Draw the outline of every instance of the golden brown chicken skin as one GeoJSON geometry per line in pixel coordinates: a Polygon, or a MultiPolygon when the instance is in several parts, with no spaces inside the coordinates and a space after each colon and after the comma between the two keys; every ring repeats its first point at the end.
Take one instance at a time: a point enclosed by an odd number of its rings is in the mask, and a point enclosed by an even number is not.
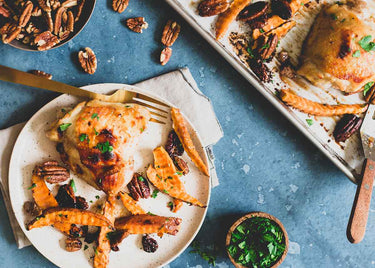
{"type": "Polygon", "coordinates": [[[375,51],[365,51],[369,49],[368,44],[375,40],[375,30],[359,18],[360,13],[366,6],[364,2],[360,1],[357,1],[346,4],[341,4],[328,5],[324,7],[317,17],[304,44],[301,56],[301,66],[297,73],[307,78],[310,82],[319,87],[324,88],[335,87],[347,93],[354,93],[362,90],[365,84],[375,79],[375,51]]]}

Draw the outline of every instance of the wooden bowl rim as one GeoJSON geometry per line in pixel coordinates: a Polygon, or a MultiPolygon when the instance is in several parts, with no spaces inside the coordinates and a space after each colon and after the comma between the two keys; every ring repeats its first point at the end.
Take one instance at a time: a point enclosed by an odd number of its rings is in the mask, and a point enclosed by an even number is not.
{"type": "Polygon", "coordinates": [[[271,220],[275,222],[280,227],[283,232],[285,239],[285,249],[283,253],[277,262],[269,268],[275,268],[279,266],[284,260],[287,254],[289,246],[289,240],[288,235],[285,229],[285,228],[279,219],[272,215],[267,213],[258,211],[254,211],[247,214],[239,218],[230,228],[227,234],[226,239],[226,249],[228,256],[232,263],[236,268],[249,268],[247,267],[242,265],[234,260],[228,251],[227,248],[229,246],[231,237],[233,232],[239,224],[250,218],[257,217],[266,218],[271,220]]]}
{"type": "Polygon", "coordinates": [[[80,26],[80,28],[76,31],[74,31],[73,35],[68,38],[57,44],[51,48],[44,51],[40,51],[36,48],[34,48],[23,43],[17,40],[14,40],[7,44],[17,49],[23,50],[24,51],[39,52],[43,52],[58,48],[66,44],[75,38],[85,27],[91,18],[95,8],[96,4],[96,0],[91,0],[88,2],[92,1],[91,5],[92,5],[90,8],[86,10],[87,14],[86,19],[80,26]]]}

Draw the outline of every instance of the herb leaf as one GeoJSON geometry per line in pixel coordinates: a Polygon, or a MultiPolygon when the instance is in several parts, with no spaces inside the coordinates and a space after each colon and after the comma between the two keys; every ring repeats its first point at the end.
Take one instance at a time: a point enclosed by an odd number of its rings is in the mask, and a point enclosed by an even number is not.
{"type": "Polygon", "coordinates": [[[76,190],[77,191],[75,183],[73,179],[71,179],[69,185],[70,183],[70,185],[72,188],[75,194],[76,190]]]}
{"type": "Polygon", "coordinates": [[[103,143],[99,143],[93,148],[96,148],[100,150],[102,152],[100,153],[111,152],[113,151],[113,147],[114,146],[110,145],[109,141],[107,141],[103,143]]]}
{"type": "Polygon", "coordinates": [[[370,40],[372,40],[372,36],[370,35],[366,35],[368,36],[365,36],[357,43],[367,52],[374,50],[375,50],[375,43],[370,40]]]}
{"type": "Polygon", "coordinates": [[[82,142],[86,140],[89,141],[88,135],[86,134],[82,134],[79,136],[79,140],[82,142]]]}
{"type": "Polygon", "coordinates": [[[197,241],[193,241],[193,243],[191,245],[193,249],[188,253],[194,253],[199,255],[211,265],[214,266],[216,266],[216,257],[211,254],[212,253],[202,251],[198,242],[197,241]]]}
{"type": "Polygon", "coordinates": [[[151,196],[152,198],[156,198],[158,193],[159,193],[159,190],[158,189],[154,189],[151,196]]]}
{"type": "Polygon", "coordinates": [[[36,187],[37,185],[34,183],[29,187],[26,189],[30,190],[36,187]]]}
{"type": "Polygon", "coordinates": [[[92,113],[94,114],[90,117],[93,119],[97,118],[98,121],[99,119],[98,113],[92,113]]]}
{"type": "Polygon", "coordinates": [[[365,84],[363,94],[365,97],[367,93],[371,88],[374,84],[374,82],[367,82],[369,83],[365,84]]]}
{"type": "Polygon", "coordinates": [[[72,125],[72,123],[63,123],[65,124],[61,124],[59,127],[60,131],[62,131],[62,132],[66,130],[68,127],[72,125]]]}
{"type": "Polygon", "coordinates": [[[306,119],[307,124],[310,126],[312,126],[314,123],[313,119],[306,119]]]}
{"type": "Polygon", "coordinates": [[[357,50],[351,55],[356,58],[360,57],[361,54],[359,50],[357,50]]]}

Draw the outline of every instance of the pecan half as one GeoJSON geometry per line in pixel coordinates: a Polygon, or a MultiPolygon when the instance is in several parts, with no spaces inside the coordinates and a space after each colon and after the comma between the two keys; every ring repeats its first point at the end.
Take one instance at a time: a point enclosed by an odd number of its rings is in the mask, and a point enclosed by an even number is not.
{"type": "Polygon", "coordinates": [[[276,34],[272,34],[268,36],[262,36],[256,41],[259,41],[257,51],[258,55],[261,60],[271,60],[274,55],[279,40],[277,35],[276,34]]]}
{"type": "Polygon", "coordinates": [[[9,18],[10,17],[11,13],[5,6],[1,6],[0,4],[0,15],[1,15],[6,18],[9,18]]]}
{"type": "Polygon", "coordinates": [[[44,15],[45,23],[46,21],[48,31],[53,32],[54,28],[54,24],[51,13],[49,12],[45,12],[44,15]]]}
{"type": "Polygon", "coordinates": [[[176,40],[180,32],[180,26],[177,22],[170,20],[169,20],[165,26],[163,32],[161,40],[162,44],[163,44],[168,47],[172,46],[173,44],[176,40]]]}
{"type": "Polygon", "coordinates": [[[85,0],[79,0],[79,3],[77,8],[77,12],[75,17],[75,21],[78,21],[82,13],[83,8],[85,3],[85,0]]]}
{"type": "Polygon", "coordinates": [[[54,31],[53,31],[55,35],[58,35],[60,31],[60,29],[62,25],[62,17],[63,13],[67,10],[63,7],[60,7],[56,12],[55,16],[54,25],[54,31]]]}
{"type": "Polygon", "coordinates": [[[38,0],[39,7],[40,6],[43,10],[43,11],[47,12],[51,12],[52,11],[51,8],[50,1],[48,0],[38,0]]]}
{"type": "Polygon", "coordinates": [[[82,247],[82,243],[79,238],[75,238],[67,237],[65,243],[66,243],[65,247],[67,251],[72,252],[80,250],[82,247]]]}
{"type": "Polygon", "coordinates": [[[37,76],[43,77],[50,80],[52,79],[52,75],[48,73],[38,70],[32,70],[28,72],[37,76]]]}
{"type": "Polygon", "coordinates": [[[129,0],[113,0],[112,4],[113,10],[119,13],[122,13],[127,7],[129,3],[129,0]]]}
{"type": "Polygon", "coordinates": [[[72,11],[68,11],[67,13],[67,17],[66,26],[65,24],[66,31],[73,32],[74,30],[74,23],[75,21],[74,16],[72,11]]]}
{"type": "Polygon", "coordinates": [[[262,1],[258,1],[260,2],[257,2],[248,6],[241,11],[237,17],[238,20],[247,21],[253,20],[258,18],[262,16],[266,13],[269,8],[269,3],[262,1]]]}
{"type": "Polygon", "coordinates": [[[78,54],[78,59],[81,65],[81,66],[85,72],[90,74],[94,74],[97,68],[97,60],[95,55],[91,48],[87,47],[86,46],[85,51],[80,51],[78,54]]]}
{"type": "Polygon", "coordinates": [[[78,1],[76,0],[67,0],[60,5],[63,7],[68,8],[76,6],[78,3],[78,1]]]}
{"type": "Polygon", "coordinates": [[[257,60],[250,60],[250,67],[251,69],[257,76],[262,82],[268,82],[271,80],[272,74],[271,70],[260,60],[259,59],[257,60]]]}
{"type": "Polygon", "coordinates": [[[283,19],[287,20],[291,18],[293,14],[293,12],[290,3],[292,2],[289,0],[272,0],[271,5],[272,5],[272,9],[275,14],[279,16],[283,19]]]}
{"type": "Polygon", "coordinates": [[[26,25],[29,21],[30,20],[33,9],[33,3],[31,1],[27,1],[25,5],[21,15],[20,16],[18,21],[18,25],[21,27],[25,27],[26,25]]]}
{"type": "Polygon", "coordinates": [[[60,183],[65,181],[69,178],[70,174],[68,169],[59,165],[58,162],[54,161],[48,161],[40,165],[39,165],[35,168],[34,173],[39,176],[43,177],[48,183],[60,183]]]}
{"type": "Polygon", "coordinates": [[[31,15],[34,17],[38,17],[42,16],[42,9],[40,8],[41,7],[35,6],[33,10],[31,15]]]}
{"type": "Polygon", "coordinates": [[[198,11],[200,16],[205,17],[217,15],[222,13],[228,9],[229,8],[229,4],[227,0],[203,0],[198,6],[198,11]]]}
{"type": "Polygon", "coordinates": [[[2,40],[4,44],[6,44],[12,42],[18,35],[21,31],[21,27],[20,27],[14,23],[10,23],[8,22],[0,29],[0,33],[2,36],[2,40]]]}
{"type": "Polygon", "coordinates": [[[147,29],[148,27],[148,23],[146,22],[144,17],[137,17],[133,18],[130,18],[126,20],[126,24],[129,29],[137,33],[142,33],[143,31],[143,29],[147,29]]]}
{"type": "Polygon", "coordinates": [[[171,130],[169,134],[168,133],[168,138],[165,146],[166,150],[172,159],[175,155],[180,156],[184,153],[184,149],[182,144],[179,138],[174,130],[171,130]]]}
{"type": "Polygon", "coordinates": [[[281,77],[287,77],[292,79],[296,77],[296,74],[295,69],[291,62],[290,63],[290,58],[287,52],[283,51],[278,54],[278,59],[280,62],[280,69],[279,73],[281,77]]]}
{"type": "Polygon", "coordinates": [[[80,227],[74,224],[72,224],[70,229],[69,232],[69,236],[72,238],[77,238],[84,237],[85,235],[85,231],[80,227]]]}
{"type": "Polygon", "coordinates": [[[375,104],[375,84],[373,84],[370,89],[366,92],[365,98],[366,102],[373,104],[375,104]]]}
{"type": "Polygon", "coordinates": [[[345,114],[340,120],[337,124],[334,130],[333,135],[337,143],[338,142],[343,142],[347,140],[349,138],[357,131],[358,131],[362,123],[363,119],[355,115],[351,114],[345,114]]]}
{"type": "Polygon", "coordinates": [[[163,49],[160,56],[160,61],[161,65],[165,65],[169,60],[172,54],[172,49],[169,47],[167,47],[163,49]]]}
{"type": "Polygon", "coordinates": [[[42,211],[34,201],[28,201],[24,203],[23,207],[25,212],[30,215],[35,217],[36,216],[40,215],[42,212],[42,211]]]}
{"type": "Polygon", "coordinates": [[[185,175],[189,173],[189,168],[186,162],[181,158],[177,156],[174,156],[173,159],[175,165],[177,169],[181,172],[182,172],[183,175],[185,175]]]}
{"type": "Polygon", "coordinates": [[[58,9],[61,5],[60,0],[48,0],[50,3],[52,10],[54,10],[58,9]]]}
{"type": "Polygon", "coordinates": [[[134,173],[133,177],[131,181],[127,186],[133,199],[137,201],[140,199],[138,198],[144,198],[146,199],[150,197],[150,189],[147,180],[138,173],[134,173]]]}

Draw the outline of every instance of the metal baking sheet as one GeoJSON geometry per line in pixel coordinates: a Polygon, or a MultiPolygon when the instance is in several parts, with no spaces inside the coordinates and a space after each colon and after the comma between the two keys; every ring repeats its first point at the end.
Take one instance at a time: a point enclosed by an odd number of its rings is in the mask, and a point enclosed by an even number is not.
{"type": "MultiPolygon", "coordinates": [[[[302,79],[296,82],[290,80],[283,82],[278,75],[278,63],[276,59],[267,65],[274,71],[274,77],[270,83],[261,82],[250,69],[247,64],[238,57],[233,46],[229,40],[232,35],[249,36],[249,28],[240,22],[233,22],[224,37],[218,41],[215,38],[214,33],[217,16],[209,17],[200,17],[197,12],[197,6],[201,0],[194,0],[190,1],[182,0],[165,0],[170,5],[199,33],[242,75],[267,99],[286,117],[313,143],[354,183],[360,178],[361,171],[364,158],[359,135],[354,135],[344,143],[337,144],[332,135],[333,130],[340,117],[324,117],[310,116],[286,106],[275,94],[277,89],[286,88],[290,88],[299,95],[315,101],[329,104],[346,103],[364,103],[361,93],[345,96],[342,92],[332,89],[326,90],[315,87],[302,79]],[[310,126],[305,119],[312,119],[314,123],[310,126]]],[[[293,18],[297,24],[286,36],[282,38],[277,49],[277,53],[283,50],[288,52],[294,65],[297,65],[303,42],[306,37],[313,22],[323,5],[336,2],[335,0],[318,1],[312,0],[308,5],[303,7],[293,18]]],[[[369,23],[373,23],[369,14],[361,14],[362,18],[367,18],[369,23]]],[[[373,6],[373,3],[369,0],[368,4],[373,6]]],[[[366,10],[374,10],[372,6],[366,10]]]]}

